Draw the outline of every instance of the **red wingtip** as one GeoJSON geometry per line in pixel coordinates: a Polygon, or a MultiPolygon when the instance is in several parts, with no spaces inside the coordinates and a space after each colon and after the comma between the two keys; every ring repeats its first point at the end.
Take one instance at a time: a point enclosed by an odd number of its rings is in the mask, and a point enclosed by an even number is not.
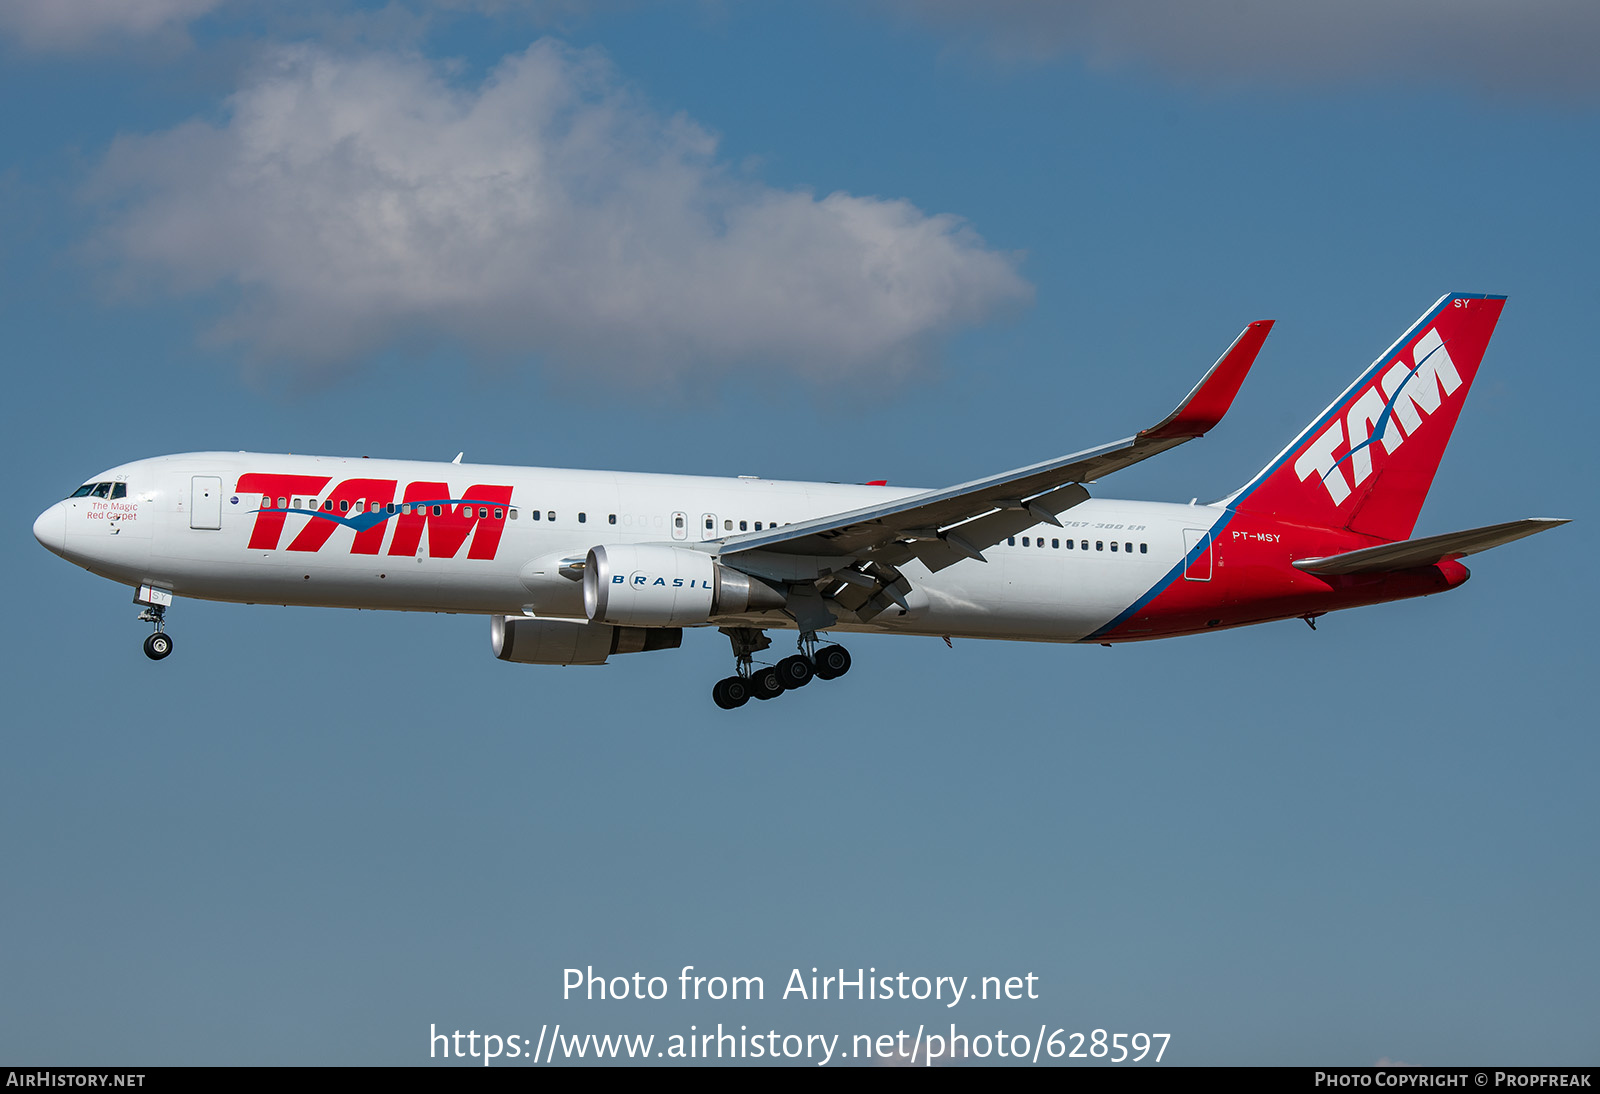
{"type": "Polygon", "coordinates": [[[1272,320],[1251,322],[1224,354],[1212,367],[1178,408],[1158,425],[1142,432],[1139,436],[1150,439],[1200,436],[1219,423],[1231,405],[1273,324],[1272,320]]]}

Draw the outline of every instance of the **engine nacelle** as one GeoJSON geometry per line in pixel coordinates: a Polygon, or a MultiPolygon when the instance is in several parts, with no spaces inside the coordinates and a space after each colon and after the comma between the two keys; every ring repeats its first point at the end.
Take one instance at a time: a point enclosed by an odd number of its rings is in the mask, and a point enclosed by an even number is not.
{"type": "Polygon", "coordinates": [[[619,627],[596,623],[581,623],[497,615],[491,618],[491,645],[496,658],[509,662],[558,665],[603,665],[610,654],[679,648],[682,640],[682,628],[619,627]]]}
{"type": "Polygon", "coordinates": [[[781,608],[787,603],[783,593],[764,582],[723,565],[712,556],[696,550],[668,546],[603,545],[590,549],[583,578],[585,610],[591,621],[622,625],[659,626],[704,624],[714,617],[781,608]]]}

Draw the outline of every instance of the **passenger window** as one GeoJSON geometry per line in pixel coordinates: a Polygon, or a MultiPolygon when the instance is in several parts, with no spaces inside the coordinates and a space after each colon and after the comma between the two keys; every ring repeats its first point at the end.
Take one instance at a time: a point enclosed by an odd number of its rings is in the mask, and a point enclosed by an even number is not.
{"type": "Polygon", "coordinates": [[[1112,541],[1110,546],[1111,552],[1118,552],[1118,544],[1116,541],[1112,541]]]}
{"type": "Polygon", "coordinates": [[[1148,554],[1148,543],[1140,543],[1140,554],[1148,554]]]}
{"type": "Polygon", "coordinates": [[[748,524],[746,520],[739,520],[739,529],[742,531],[748,530],[748,524]]]}
{"type": "Polygon", "coordinates": [[[530,513],[530,519],[536,521],[541,520],[541,511],[533,510],[530,513]]]}
{"type": "Polygon", "coordinates": [[[708,517],[705,520],[705,531],[714,531],[714,518],[708,517]]]}
{"type": "Polygon", "coordinates": [[[518,512],[515,508],[509,509],[509,519],[514,520],[518,519],[518,512]]]}
{"type": "Polygon", "coordinates": [[[1124,548],[1127,553],[1132,553],[1133,549],[1133,544],[1130,542],[1124,544],[1124,548]]]}
{"type": "Polygon", "coordinates": [[[1089,548],[1089,541],[1085,539],[1080,542],[1081,549],[1087,551],[1089,548]]]}
{"type": "Polygon", "coordinates": [[[341,512],[348,512],[350,508],[350,504],[348,500],[341,500],[339,504],[339,508],[341,512]]]}
{"type": "Polygon", "coordinates": [[[1060,549],[1060,543],[1059,539],[1052,538],[1051,543],[1052,549],[1060,549]]]}
{"type": "Polygon", "coordinates": [[[674,519],[674,528],[681,529],[685,528],[685,518],[681,515],[676,515],[674,519]]]}
{"type": "Polygon", "coordinates": [[[504,515],[503,510],[496,508],[494,511],[494,519],[499,520],[504,519],[504,515]]]}
{"type": "Polygon", "coordinates": [[[1012,537],[1008,537],[1008,546],[1016,546],[1016,539],[1013,535],[1012,537]]]}
{"type": "Polygon", "coordinates": [[[1044,548],[1045,542],[1043,537],[1036,538],[1036,547],[1040,548],[1044,548]]]}
{"type": "Polygon", "coordinates": [[[1104,541],[1096,541],[1095,547],[1096,551],[1104,551],[1104,541]]]}
{"type": "Polygon", "coordinates": [[[1022,546],[1026,547],[1030,546],[1030,537],[1023,536],[1022,539],[1022,546]]]}
{"type": "Polygon", "coordinates": [[[442,506],[438,505],[434,505],[432,508],[432,516],[442,516],[442,506]]]}
{"type": "Polygon", "coordinates": [[[608,515],[608,523],[611,525],[615,525],[617,522],[617,515],[613,513],[608,515]]]}
{"type": "Polygon", "coordinates": [[[119,482],[112,485],[111,499],[114,500],[125,498],[127,493],[126,483],[119,482]]]}
{"type": "Polygon", "coordinates": [[[762,522],[756,521],[754,524],[754,530],[762,530],[762,522]]]}
{"type": "Polygon", "coordinates": [[[581,510],[578,514],[578,523],[586,523],[586,512],[581,512],[581,510]]]}
{"type": "Polygon", "coordinates": [[[1066,549],[1071,550],[1075,548],[1075,541],[1068,539],[1066,542],[1066,549]]]}
{"type": "Polygon", "coordinates": [[[547,511],[547,519],[553,523],[556,519],[556,511],[547,511]]]}

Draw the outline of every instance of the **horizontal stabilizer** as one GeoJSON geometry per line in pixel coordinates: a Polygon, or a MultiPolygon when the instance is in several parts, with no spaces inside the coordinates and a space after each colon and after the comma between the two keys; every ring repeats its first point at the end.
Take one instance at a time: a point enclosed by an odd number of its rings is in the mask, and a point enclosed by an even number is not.
{"type": "Polygon", "coordinates": [[[1529,518],[1497,525],[1381,545],[1326,557],[1297,560],[1292,564],[1298,569],[1316,574],[1345,575],[1393,571],[1429,566],[1442,561],[1484,551],[1570,522],[1560,518],[1529,518]]]}

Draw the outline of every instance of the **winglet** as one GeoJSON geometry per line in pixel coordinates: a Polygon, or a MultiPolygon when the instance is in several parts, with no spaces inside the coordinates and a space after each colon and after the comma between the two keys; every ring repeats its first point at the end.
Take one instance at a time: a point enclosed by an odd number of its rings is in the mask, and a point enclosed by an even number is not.
{"type": "Polygon", "coordinates": [[[1141,432],[1140,439],[1171,439],[1200,437],[1219,423],[1231,405],[1273,324],[1271,320],[1250,323],[1177,408],[1157,425],[1141,432]]]}

